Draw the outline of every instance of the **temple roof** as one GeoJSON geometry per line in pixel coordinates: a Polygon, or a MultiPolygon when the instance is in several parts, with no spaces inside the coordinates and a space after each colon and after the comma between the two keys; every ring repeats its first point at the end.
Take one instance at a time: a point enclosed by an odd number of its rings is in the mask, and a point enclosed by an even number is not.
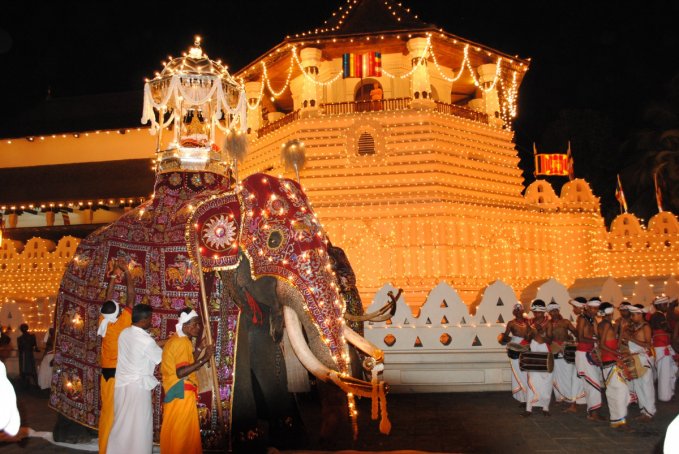
{"type": "Polygon", "coordinates": [[[398,3],[391,0],[349,0],[334,13],[318,31],[311,32],[323,36],[341,36],[409,30],[410,31],[435,29],[436,27],[421,20],[407,8],[398,3]]]}

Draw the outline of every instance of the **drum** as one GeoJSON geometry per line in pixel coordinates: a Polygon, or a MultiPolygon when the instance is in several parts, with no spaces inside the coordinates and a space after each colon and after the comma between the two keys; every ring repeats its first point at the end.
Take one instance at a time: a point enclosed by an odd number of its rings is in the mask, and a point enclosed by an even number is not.
{"type": "Polygon", "coordinates": [[[554,358],[551,352],[524,352],[520,354],[519,361],[519,366],[522,371],[537,372],[544,372],[551,373],[553,370],[554,362],[554,358]]]}
{"type": "Polygon", "coordinates": [[[556,342],[552,342],[549,346],[550,351],[554,356],[555,359],[561,358],[563,354],[564,350],[564,343],[560,344],[556,342]]]}
{"type": "Polygon", "coordinates": [[[588,362],[592,365],[598,367],[602,367],[603,365],[600,355],[599,351],[595,349],[586,353],[586,357],[588,362]]]}
{"type": "Polygon", "coordinates": [[[511,342],[507,344],[507,354],[510,359],[519,359],[521,352],[529,352],[529,345],[524,345],[517,343],[511,342]]]}
{"type": "Polygon", "coordinates": [[[638,354],[634,354],[621,358],[617,363],[618,367],[619,367],[624,378],[629,381],[642,377],[648,370],[642,363],[640,359],[638,354]]]}
{"type": "Polygon", "coordinates": [[[577,348],[577,344],[566,344],[565,348],[564,349],[564,360],[568,363],[572,364],[575,363],[575,356],[577,348]]]}

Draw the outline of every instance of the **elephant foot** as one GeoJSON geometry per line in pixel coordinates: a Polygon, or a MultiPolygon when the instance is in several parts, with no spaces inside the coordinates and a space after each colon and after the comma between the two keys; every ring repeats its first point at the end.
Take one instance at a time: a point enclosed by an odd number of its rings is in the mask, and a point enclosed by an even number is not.
{"type": "Polygon", "coordinates": [[[85,443],[90,441],[97,436],[97,432],[74,422],[59,414],[53,430],[53,437],[55,441],[74,444],[85,443]]]}
{"type": "Polygon", "coordinates": [[[284,450],[293,449],[299,449],[307,447],[308,441],[306,430],[300,418],[292,416],[289,416],[270,422],[270,437],[272,445],[284,450]]]}
{"type": "Polygon", "coordinates": [[[265,454],[268,452],[267,445],[269,444],[264,432],[260,427],[254,427],[256,428],[238,430],[234,433],[233,440],[233,444],[232,448],[234,453],[240,453],[265,454]]]}

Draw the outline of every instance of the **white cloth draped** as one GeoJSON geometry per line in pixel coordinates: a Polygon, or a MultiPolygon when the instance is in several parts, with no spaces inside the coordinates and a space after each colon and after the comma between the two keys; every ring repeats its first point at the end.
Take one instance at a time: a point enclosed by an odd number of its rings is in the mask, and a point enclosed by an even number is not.
{"type": "Polygon", "coordinates": [[[45,354],[40,365],[38,375],[38,386],[42,389],[49,389],[51,385],[53,368],[50,364],[54,357],[54,352],[49,352],[45,354]]]}
{"type": "Polygon", "coordinates": [[[4,363],[0,361],[0,430],[11,436],[13,436],[17,434],[20,428],[20,417],[16,402],[16,395],[13,386],[7,378],[6,371],[4,363]]]}
{"type": "Polygon", "coordinates": [[[655,396],[655,389],[652,370],[651,361],[646,349],[631,341],[629,341],[630,353],[637,353],[641,362],[644,367],[648,368],[647,372],[641,377],[631,381],[633,390],[637,397],[639,407],[642,413],[652,417],[656,413],[655,396]]]}
{"type": "MultiPolygon", "coordinates": [[[[527,383],[527,374],[525,371],[521,371],[519,365],[519,358],[515,359],[510,359],[510,364],[512,372],[512,396],[518,401],[522,403],[526,403],[527,383]]],[[[512,336],[511,342],[519,344],[525,339],[519,336],[512,336]]]]}
{"type": "MultiPolygon", "coordinates": [[[[548,411],[552,393],[553,381],[553,374],[548,372],[537,372],[529,371],[527,375],[528,388],[526,404],[526,411],[532,411],[532,407],[541,407],[543,411],[548,411]]],[[[531,352],[549,352],[549,347],[546,343],[541,344],[532,339],[530,346],[531,352]]]]}
{"type": "Polygon", "coordinates": [[[617,365],[614,363],[604,367],[603,371],[603,375],[606,379],[606,396],[608,404],[610,417],[609,417],[611,426],[618,426],[626,423],[627,411],[630,400],[630,395],[626,380],[622,377],[619,369],[617,365]]]}
{"type": "Polygon", "coordinates": [[[159,384],[158,380],[153,376],[155,366],[161,362],[162,356],[162,350],[146,331],[136,326],[131,326],[121,332],[118,342],[118,356],[114,400],[114,420],[109,439],[107,449],[107,454],[151,454],[153,447],[153,416],[151,390],[159,384]]]}
{"type": "Polygon", "coordinates": [[[675,353],[671,346],[665,347],[655,347],[655,364],[657,377],[658,397],[659,401],[667,402],[671,400],[674,394],[677,371],[677,366],[673,356],[675,353]]]}
{"type": "Polygon", "coordinates": [[[575,359],[575,363],[578,375],[583,381],[582,385],[584,390],[587,407],[588,412],[596,410],[600,408],[602,403],[601,390],[601,381],[602,383],[601,369],[597,366],[590,364],[586,356],[586,352],[580,351],[576,351],[575,359]]]}

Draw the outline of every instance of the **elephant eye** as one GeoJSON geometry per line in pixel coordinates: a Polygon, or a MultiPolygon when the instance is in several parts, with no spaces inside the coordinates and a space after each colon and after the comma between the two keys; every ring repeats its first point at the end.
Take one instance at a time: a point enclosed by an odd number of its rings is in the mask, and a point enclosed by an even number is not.
{"type": "Polygon", "coordinates": [[[267,242],[267,246],[271,249],[276,249],[280,247],[283,240],[283,236],[281,232],[277,230],[273,230],[269,235],[267,242]]]}

